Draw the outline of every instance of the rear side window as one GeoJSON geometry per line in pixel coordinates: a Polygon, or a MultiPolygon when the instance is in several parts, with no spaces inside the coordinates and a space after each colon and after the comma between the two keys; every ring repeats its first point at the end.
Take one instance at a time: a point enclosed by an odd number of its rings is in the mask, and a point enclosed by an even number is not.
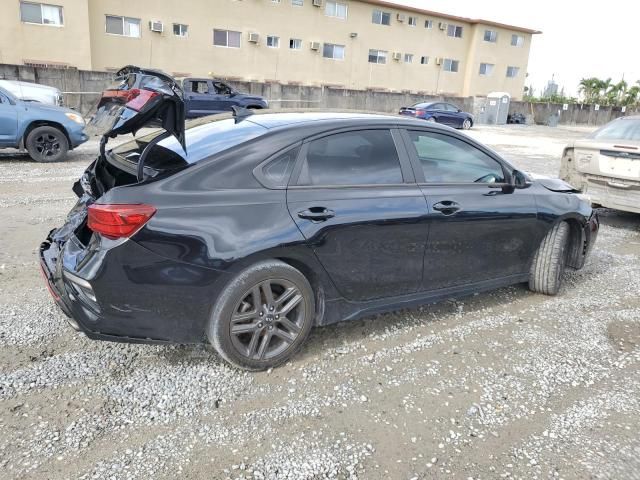
{"type": "Polygon", "coordinates": [[[356,185],[379,184],[398,184],[403,182],[398,154],[390,130],[359,130],[327,136],[310,142],[298,181],[298,185],[356,185]]]}
{"type": "Polygon", "coordinates": [[[286,187],[288,183],[300,149],[300,147],[295,147],[280,155],[263,166],[261,170],[261,175],[269,187],[286,187]]]}
{"type": "Polygon", "coordinates": [[[454,137],[433,132],[408,131],[411,141],[423,170],[426,183],[504,183],[504,173],[500,163],[476,147],[454,137]]]}

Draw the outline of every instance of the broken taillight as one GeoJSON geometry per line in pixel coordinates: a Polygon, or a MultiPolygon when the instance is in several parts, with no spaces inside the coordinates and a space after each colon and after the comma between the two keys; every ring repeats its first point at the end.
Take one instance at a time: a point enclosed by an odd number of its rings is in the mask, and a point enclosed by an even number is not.
{"type": "Polygon", "coordinates": [[[126,238],[130,237],[146,224],[149,219],[156,213],[156,208],[150,205],[144,204],[94,204],[88,207],[88,218],[87,225],[89,229],[106,237],[111,239],[126,238]]]}
{"type": "Polygon", "coordinates": [[[122,100],[125,102],[125,106],[134,110],[139,111],[152,99],[160,94],[158,92],[147,90],[134,88],[129,90],[107,90],[103,92],[103,97],[112,98],[117,98],[122,100]]]}

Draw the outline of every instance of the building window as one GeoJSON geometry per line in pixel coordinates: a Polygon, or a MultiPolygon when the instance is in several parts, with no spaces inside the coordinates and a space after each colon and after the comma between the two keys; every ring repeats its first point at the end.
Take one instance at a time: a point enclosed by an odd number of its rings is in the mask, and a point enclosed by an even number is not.
{"type": "Polygon", "coordinates": [[[272,3],[280,3],[280,0],[271,0],[272,3]]]}
{"type": "Polygon", "coordinates": [[[345,45],[340,45],[325,43],[323,47],[323,57],[328,58],[340,60],[344,60],[345,50],[345,45]]]}
{"type": "Polygon", "coordinates": [[[484,76],[488,76],[492,75],[494,68],[494,64],[485,63],[481,63],[480,66],[479,71],[479,75],[484,76]]]}
{"type": "Polygon", "coordinates": [[[412,63],[414,55],[413,54],[405,53],[404,56],[404,62],[407,63],[412,63]]]}
{"type": "Polygon", "coordinates": [[[433,21],[431,20],[425,20],[425,21],[424,25],[426,29],[432,29],[433,27],[433,21]]]}
{"type": "Polygon", "coordinates": [[[444,59],[443,64],[443,70],[449,72],[458,72],[459,70],[459,62],[458,60],[448,59],[444,59]]]}
{"type": "Polygon", "coordinates": [[[140,37],[140,19],[127,17],[106,15],[106,33],[116,35],[132,37],[140,37]]]}
{"type": "Polygon", "coordinates": [[[484,35],[484,41],[494,43],[498,42],[497,41],[497,32],[493,30],[485,30],[484,35]]]}
{"type": "Polygon", "coordinates": [[[416,26],[417,24],[417,17],[413,16],[409,16],[408,19],[408,25],[412,26],[416,26]]]}
{"type": "Polygon", "coordinates": [[[368,59],[369,63],[386,64],[387,56],[388,52],[386,51],[377,50],[373,49],[370,49],[369,52],[368,59]]]}
{"type": "Polygon", "coordinates": [[[291,38],[289,43],[289,47],[290,49],[299,50],[302,48],[302,41],[301,39],[297,39],[291,38]]]}
{"type": "Polygon", "coordinates": [[[378,10],[373,10],[372,15],[372,23],[376,24],[385,25],[390,25],[391,14],[389,12],[385,12],[378,10]]]}
{"type": "Polygon", "coordinates": [[[514,34],[513,34],[511,38],[511,46],[522,47],[524,44],[524,37],[520,35],[514,34]]]}
{"type": "Polygon", "coordinates": [[[519,72],[519,67],[509,66],[507,68],[506,76],[509,78],[513,78],[517,76],[519,72]]]}
{"type": "Polygon", "coordinates": [[[294,6],[300,6],[300,7],[304,5],[304,0],[291,0],[291,4],[294,6]]]}
{"type": "Polygon", "coordinates": [[[173,33],[175,36],[186,37],[188,36],[188,25],[182,24],[178,24],[174,23],[173,26],[173,33]]]}
{"type": "Polygon", "coordinates": [[[331,1],[327,1],[325,8],[325,15],[342,19],[347,19],[347,5],[342,3],[331,1]]]}
{"type": "Polygon", "coordinates": [[[63,26],[63,8],[60,6],[50,5],[38,3],[20,2],[21,22],[30,23],[55,26],[63,26]]]}
{"type": "Polygon", "coordinates": [[[218,29],[214,29],[213,38],[213,45],[218,46],[233,48],[240,48],[241,32],[224,30],[218,29]]]}
{"type": "Polygon", "coordinates": [[[267,47],[274,48],[279,48],[279,40],[280,40],[278,36],[268,35],[267,35],[266,39],[266,43],[267,47]]]}
{"type": "Polygon", "coordinates": [[[425,65],[429,63],[429,56],[421,56],[421,61],[419,62],[423,65],[425,65]]]}
{"type": "Polygon", "coordinates": [[[447,28],[447,35],[451,37],[461,38],[462,37],[463,27],[461,26],[453,25],[449,24],[447,28]]]}

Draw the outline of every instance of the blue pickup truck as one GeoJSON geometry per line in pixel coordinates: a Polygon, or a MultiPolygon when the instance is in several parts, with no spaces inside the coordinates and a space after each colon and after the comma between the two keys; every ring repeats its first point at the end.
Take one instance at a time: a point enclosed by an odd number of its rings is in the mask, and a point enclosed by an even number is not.
{"type": "Polygon", "coordinates": [[[88,135],[84,132],[85,124],[83,117],[75,111],[63,107],[19,99],[7,90],[0,87],[0,148],[26,148],[31,158],[39,162],[54,162],[64,159],[68,151],[88,140],[88,135]]]}
{"type": "Polygon", "coordinates": [[[181,81],[184,94],[184,100],[187,118],[194,118],[228,111],[232,111],[232,107],[235,106],[251,109],[263,109],[268,108],[268,104],[267,100],[260,96],[252,95],[239,92],[227,84],[219,80],[203,78],[185,78],[181,81]]]}

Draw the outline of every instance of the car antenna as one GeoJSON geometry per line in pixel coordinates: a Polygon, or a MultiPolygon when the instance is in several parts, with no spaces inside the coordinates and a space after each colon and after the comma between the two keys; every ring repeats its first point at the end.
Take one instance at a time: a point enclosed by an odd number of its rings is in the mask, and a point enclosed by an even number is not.
{"type": "Polygon", "coordinates": [[[242,107],[236,106],[232,106],[233,115],[236,124],[250,116],[254,114],[254,112],[250,109],[249,109],[242,107]]]}

